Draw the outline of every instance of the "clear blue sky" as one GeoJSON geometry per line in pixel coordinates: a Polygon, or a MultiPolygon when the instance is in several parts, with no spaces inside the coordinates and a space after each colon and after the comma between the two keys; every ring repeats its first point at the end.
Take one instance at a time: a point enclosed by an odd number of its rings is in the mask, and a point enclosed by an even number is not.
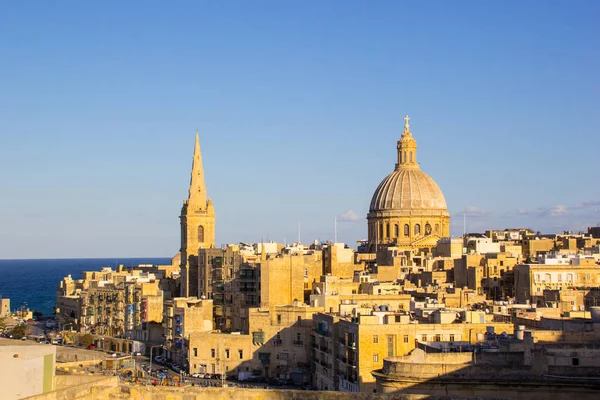
{"type": "Polygon", "coordinates": [[[15,1],[0,3],[0,258],[170,256],[179,250],[179,211],[188,188],[195,130],[200,131],[207,187],[217,212],[217,243],[295,239],[300,220],[303,241],[332,239],[334,217],[353,211],[357,220],[338,223],[338,239],[351,243],[366,236],[366,215],[373,190],[394,167],[396,142],[400,136],[405,112],[411,116],[411,128],[418,142],[421,167],[440,184],[453,215],[452,234],[461,235],[465,209],[469,231],[520,226],[548,232],[583,229],[600,221],[599,153],[600,149],[600,1],[428,1],[230,1],[150,2],[15,1]]]}

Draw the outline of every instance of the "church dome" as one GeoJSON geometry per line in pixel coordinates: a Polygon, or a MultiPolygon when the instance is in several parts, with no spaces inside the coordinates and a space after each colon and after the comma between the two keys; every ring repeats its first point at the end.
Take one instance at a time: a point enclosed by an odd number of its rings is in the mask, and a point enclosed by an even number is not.
{"type": "Polygon", "coordinates": [[[446,202],[441,190],[434,180],[421,170],[413,168],[409,169],[398,168],[387,176],[378,186],[372,198],[370,205],[369,212],[386,211],[446,210],[447,209],[446,202]]]}
{"type": "Polygon", "coordinates": [[[370,251],[377,251],[378,245],[387,246],[395,246],[401,249],[422,250],[429,251],[436,246],[439,238],[450,236],[450,216],[448,212],[445,198],[440,188],[432,178],[420,170],[420,165],[417,160],[417,143],[412,134],[408,122],[410,118],[406,115],[403,135],[397,143],[397,161],[394,169],[388,176],[383,179],[373,194],[367,216],[369,244],[370,251]]]}

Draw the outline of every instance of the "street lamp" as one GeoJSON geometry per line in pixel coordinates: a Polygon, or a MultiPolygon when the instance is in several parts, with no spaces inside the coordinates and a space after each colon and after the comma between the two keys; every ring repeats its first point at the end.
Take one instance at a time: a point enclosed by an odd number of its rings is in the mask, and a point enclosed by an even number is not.
{"type": "Polygon", "coordinates": [[[152,359],[153,361],[152,354],[152,349],[155,348],[162,348],[162,345],[158,345],[154,346],[151,346],[150,349],[150,372],[152,372],[152,359]]]}

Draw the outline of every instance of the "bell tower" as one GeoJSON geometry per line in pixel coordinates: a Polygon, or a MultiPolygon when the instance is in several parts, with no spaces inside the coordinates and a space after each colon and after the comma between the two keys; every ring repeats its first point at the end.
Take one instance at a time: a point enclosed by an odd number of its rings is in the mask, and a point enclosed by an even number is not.
{"type": "Polygon", "coordinates": [[[215,244],[215,211],[211,200],[207,198],[198,131],[196,131],[196,137],[188,199],[184,200],[180,215],[181,233],[181,292],[181,297],[198,296],[198,280],[190,280],[190,276],[198,276],[198,248],[213,248],[215,244]]]}

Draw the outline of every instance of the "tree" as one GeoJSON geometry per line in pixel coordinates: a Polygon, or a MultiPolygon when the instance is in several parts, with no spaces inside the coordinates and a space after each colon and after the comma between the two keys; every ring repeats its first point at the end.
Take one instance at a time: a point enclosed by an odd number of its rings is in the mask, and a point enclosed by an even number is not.
{"type": "Polygon", "coordinates": [[[0,332],[3,332],[6,328],[6,318],[4,317],[0,317],[0,332]]]}
{"type": "Polygon", "coordinates": [[[85,334],[80,338],[79,343],[84,346],[87,347],[92,344],[93,344],[93,336],[90,334],[85,334]]]}
{"type": "Polygon", "coordinates": [[[20,339],[26,336],[28,332],[29,328],[26,324],[22,324],[14,327],[11,333],[14,339],[20,339]]]}

